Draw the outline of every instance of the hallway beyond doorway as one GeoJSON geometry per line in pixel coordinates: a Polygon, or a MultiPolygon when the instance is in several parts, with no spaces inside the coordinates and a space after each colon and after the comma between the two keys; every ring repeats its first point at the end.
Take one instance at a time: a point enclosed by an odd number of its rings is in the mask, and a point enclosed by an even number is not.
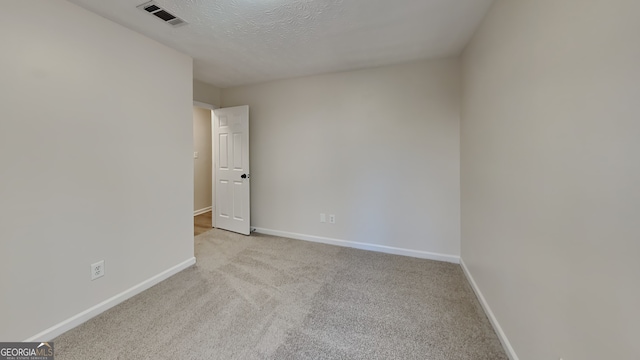
{"type": "Polygon", "coordinates": [[[198,215],[194,217],[194,236],[196,236],[212,229],[212,212],[210,211],[205,213],[198,215]]]}

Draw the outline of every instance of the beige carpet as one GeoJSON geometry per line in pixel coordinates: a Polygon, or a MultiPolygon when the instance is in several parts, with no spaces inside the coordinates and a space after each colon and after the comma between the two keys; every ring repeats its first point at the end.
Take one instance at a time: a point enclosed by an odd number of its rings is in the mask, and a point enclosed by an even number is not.
{"type": "Polygon", "coordinates": [[[491,360],[508,359],[458,265],[260,235],[246,237],[214,229],[196,237],[197,264],[80,326],[55,339],[56,360],[127,359],[416,359],[442,360],[446,359],[491,360]]]}

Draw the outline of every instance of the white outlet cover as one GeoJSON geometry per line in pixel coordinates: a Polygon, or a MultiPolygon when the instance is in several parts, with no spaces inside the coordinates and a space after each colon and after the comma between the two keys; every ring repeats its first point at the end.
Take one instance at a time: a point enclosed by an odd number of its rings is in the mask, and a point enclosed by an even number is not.
{"type": "Polygon", "coordinates": [[[103,276],[104,276],[105,273],[104,260],[102,260],[96,263],[92,264],[91,265],[91,280],[94,280],[103,276]]]}
{"type": "Polygon", "coordinates": [[[336,219],[334,214],[330,214],[332,215],[329,215],[329,222],[333,224],[336,222],[336,219]]]}

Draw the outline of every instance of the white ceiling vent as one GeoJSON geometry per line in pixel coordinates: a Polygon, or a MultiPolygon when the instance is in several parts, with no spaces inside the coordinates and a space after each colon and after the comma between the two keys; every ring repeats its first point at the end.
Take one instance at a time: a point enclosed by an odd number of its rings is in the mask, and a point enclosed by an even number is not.
{"type": "Polygon", "coordinates": [[[187,24],[185,21],[170,13],[162,8],[157,4],[153,0],[145,3],[136,7],[146,12],[175,27],[187,24]]]}

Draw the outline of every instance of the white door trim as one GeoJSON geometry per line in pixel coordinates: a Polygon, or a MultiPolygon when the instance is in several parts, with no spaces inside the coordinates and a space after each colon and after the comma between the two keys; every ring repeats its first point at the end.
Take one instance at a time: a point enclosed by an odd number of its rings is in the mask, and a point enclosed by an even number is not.
{"type": "Polygon", "coordinates": [[[217,138],[216,140],[214,125],[215,127],[215,115],[214,110],[216,109],[211,109],[211,136],[212,140],[211,145],[211,155],[212,165],[211,169],[212,175],[212,191],[211,195],[212,199],[212,209],[211,207],[212,215],[212,228],[217,228],[216,215],[216,179],[216,157],[215,150],[217,147],[217,138]]]}
{"type": "Polygon", "coordinates": [[[197,101],[193,101],[193,106],[213,110],[218,108],[220,108],[215,105],[210,104],[202,102],[197,101]]]}

